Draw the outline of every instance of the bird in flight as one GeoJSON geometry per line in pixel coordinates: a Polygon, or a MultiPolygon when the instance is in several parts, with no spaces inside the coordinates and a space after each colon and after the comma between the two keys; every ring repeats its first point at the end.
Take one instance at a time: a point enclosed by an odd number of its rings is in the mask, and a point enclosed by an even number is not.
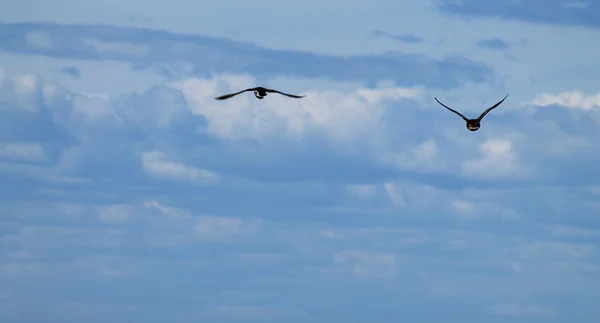
{"type": "Polygon", "coordinates": [[[293,98],[302,98],[306,96],[304,95],[302,96],[284,93],[279,91],[262,87],[253,87],[255,88],[250,88],[237,92],[220,96],[215,98],[217,100],[224,100],[245,92],[253,91],[256,98],[261,99],[262,99],[267,96],[268,93],[276,93],[287,96],[293,98]]]}
{"type": "Polygon", "coordinates": [[[477,131],[481,126],[481,120],[492,110],[497,107],[507,98],[508,94],[504,97],[504,98],[495,104],[484,111],[478,118],[474,119],[469,119],[467,118],[459,112],[449,107],[441,102],[436,98],[435,99],[439,104],[458,115],[464,120],[466,121],[466,125],[469,130],[473,131],[477,131]]]}

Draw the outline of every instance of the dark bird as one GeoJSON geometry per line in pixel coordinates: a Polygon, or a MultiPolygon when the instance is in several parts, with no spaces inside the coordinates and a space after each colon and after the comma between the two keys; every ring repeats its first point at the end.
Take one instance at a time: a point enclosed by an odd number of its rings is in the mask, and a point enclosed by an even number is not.
{"type": "Polygon", "coordinates": [[[439,104],[458,115],[464,120],[466,121],[466,125],[468,129],[472,131],[476,131],[480,128],[481,124],[480,124],[482,119],[492,110],[498,106],[507,98],[508,94],[504,97],[504,98],[486,110],[476,119],[469,119],[457,111],[453,109],[442,103],[436,98],[435,99],[439,104]]]}
{"type": "Polygon", "coordinates": [[[217,100],[224,100],[245,92],[253,91],[256,98],[261,99],[262,99],[267,96],[268,93],[276,93],[287,96],[293,98],[302,98],[306,96],[304,95],[302,96],[284,93],[279,91],[262,87],[253,87],[255,88],[250,88],[234,93],[228,94],[214,98],[217,100]]]}

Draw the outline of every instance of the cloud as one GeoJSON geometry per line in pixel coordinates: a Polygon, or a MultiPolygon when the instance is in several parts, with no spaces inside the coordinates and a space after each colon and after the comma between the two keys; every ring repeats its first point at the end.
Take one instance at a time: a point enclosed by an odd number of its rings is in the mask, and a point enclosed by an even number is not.
{"type": "Polygon", "coordinates": [[[112,223],[112,222],[117,223],[122,223],[130,221],[135,215],[135,209],[130,206],[126,205],[112,205],[103,207],[99,211],[98,217],[100,221],[112,223]]]}
{"type": "Polygon", "coordinates": [[[42,31],[32,31],[28,33],[27,32],[26,40],[30,45],[37,49],[42,50],[50,50],[54,48],[52,41],[46,32],[42,31]]]}
{"type": "Polygon", "coordinates": [[[373,36],[378,37],[383,37],[391,39],[398,42],[411,44],[415,44],[422,43],[423,39],[415,35],[411,34],[391,34],[386,32],[379,29],[376,29],[371,32],[372,37],[373,36]]]}
{"type": "Polygon", "coordinates": [[[556,236],[565,237],[600,237],[600,230],[594,229],[581,228],[569,225],[543,225],[541,229],[546,230],[556,236]]]}
{"type": "Polygon", "coordinates": [[[596,0],[576,1],[554,0],[530,0],[520,1],[498,2],[490,0],[463,0],[459,1],[451,0],[438,0],[435,5],[443,12],[466,16],[497,17],[505,19],[516,20],[538,23],[581,26],[593,28],[600,28],[600,23],[595,17],[593,13],[597,11],[600,7],[600,2],[596,0]]]}
{"type": "Polygon", "coordinates": [[[589,96],[579,90],[575,90],[571,91],[567,91],[559,93],[555,95],[545,92],[538,95],[532,100],[531,104],[535,106],[546,107],[546,106],[555,105],[563,106],[572,109],[581,109],[585,110],[596,109],[600,109],[600,94],[590,95],[589,96]]]}
{"type": "Polygon", "coordinates": [[[142,153],[142,166],[145,171],[154,176],[161,178],[180,180],[188,180],[202,182],[214,182],[219,180],[219,176],[212,172],[194,167],[187,166],[180,163],[165,161],[164,158],[164,153],[153,151],[151,152],[146,152],[142,153]]]}
{"type": "Polygon", "coordinates": [[[364,199],[368,199],[372,197],[376,194],[377,188],[377,186],[373,185],[348,185],[347,188],[348,194],[364,199]]]}
{"type": "Polygon", "coordinates": [[[0,35],[12,41],[0,42],[0,49],[6,52],[28,54],[40,54],[64,59],[97,60],[114,60],[128,62],[136,69],[149,69],[171,79],[187,76],[204,77],[216,73],[250,74],[262,78],[284,75],[312,78],[324,78],[337,81],[346,80],[376,82],[386,79],[391,80],[402,86],[412,86],[423,85],[432,87],[449,88],[460,86],[466,82],[483,83],[493,79],[493,71],[483,64],[463,57],[453,56],[438,60],[426,56],[393,52],[360,56],[343,57],[311,53],[267,49],[250,43],[238,42],[227,39],[200,35],[185,35],[155,30],[103,25],[60,25],[48,23],[0,23],[0,35]],[[40,49],[28,42],[26,37],[30,31],[44,32],[50,42],[55,42],[61,46],[40,49]]]}
{"type": "Polygon", "coordinates": [[[43,160],[45,155],[44,150],[42,146],[38,144],[26,143],[10,143],[6,144],[0,144],[0,157],[18,161],[32,162],[39,161],[43,160]]]}
{"type": "Polygon", "coordinates": [[[509,42],[497,37],[492,37],[494,38],[489,38],[480,40],[477,42],[477,46],[481,48],[495,50],[507,50],[511,48],[512,47],[509,42]]]}
{"type": "Polygon", "coordinates": [[[87,39],[83,41],[90,45],[101,55],[106,54],[104,55],[126,56],[134,56],[142,57],[148,54],[151,48],[147,46],[118,42],[104,41],[93,39],[87,39]]]}
{"type": "Polygon", "coordinates": [[[37,76],[31,73],[9,73],[3,67],[0,71],[0,90],[2,93],[1,101],[3,110],[14,109],[21,109],[32,113],[36,111],[36,106],[39,102],[36,94],[41,91],[40,82],[37,76]]]}
{"type": "Polygon", "coordinates": [[[51,109],[56,106],[48,87],[37,75],[29,73],[12,73],[0,67],[0,112],[2,116],[0,120],[0,158],[11,162],[43,164],[52,163],[59,159],[60,150],[72,143],[74,138],[63,128],[53,120],[51,109]]]}
{"type": "Polygon", "coordinates": [[[472,203],[465,201],[460,200],[452,201],[452,205],[456,213],[462,216],[471,216],[475,213],[475,209],[472,203]]]}
{"type": "Polygon", "coordinates": [[[155,200],[151,200],[153,201],[147,201],[143,202],[143,206],[147,208],[151,208],[155,209],[159,211],[163,214],[170,217],[175,218],[189,218],[189,214],[183,210],[175,208],[169,207],[167,207],[161,204],[157,201],[155,200]]]}
{"type": "Polygon", "coordinates": [[[406,204],[407,203],[403,195],[402,190],[397,188],[393,183],[384,183],[384,187],[387,194],[394,203],[401,206],[406,204]]]}
{"type": "MultiPolygon", "coordinates": [[[[32,226],[1,238],[4,247],[32,251],[35,257],[29,260],[3,257],[1,277],[10,277],[10,286],[23,279],[35,282],[45,273],[56,282],[37,294],[44,304],[51,304],[43,291],[76,286],[78,299],[94,288],[97,293],[84,299],[91,304],[101,304],[105,307],[127,304],[139,315],[150,317],[151,305],[146,304],[144,296],[150,294],[179,301],[195,297],[213,303],[203,303],[201,313],[184,308],[179,312],[187,318],[213,316],[218,308],[222,316],[240,314],[246,309],[262,318],[277,316],[317,316],[324,312],[307,298],[280,298],[281,287],[328,296],[343,295],[337,288],[352,285],[348,290],[371,295],[365,301],[368,309],[383,301],[385,306],[391,305],[384,296],[392,294],[411,308],[424,301],[437,306],[435,299],[452,303],[438,308],[445,309],[458,306],[461,310],[496,303],[490,310],[507,315],[528,315],[534,318],[537,312],[527,306],[503,305],[501,300],[525,293],[531,298],[538,299],[545,288],[570,295],[572,289],[581,295],[582,273],[578,262],[595,260],[593,249],[572,244],[554,244],[535,240],[535,232],[525,238],[481,233],[481,229],[457,230],[411,224],[376,227],[360,227],[336,224],[276,221],[261,222],[259,233],[246,212],[243,218],[198,215],[179,208],[168,207],[155,200],[145,202],[146,212],[140,212],[133,226],[113,229],[84,226],[67,228],[32,226]],[[169,277],[158,281],[155,289],[134,288],[151,277],[169,277]],[[277,258],[250,256],[261,251],[267,254],[277,250],[283,255],[277,258]],[[470,299],[466,302],[448,301],[474,294],[481,295],[481,300],[470,299]],[[115,287],[121,290],[120,299],[105,301],[103,297],[113,295],[115,287]],[[45,261],[50,256],[63,254],[60,262],[45,261]],[[522,268],[518,274],[505,270],[513,262],[512,268],[522,268]],[[102,250],[103,256],[89,254],[91,250],[102,250]],[[193,280],[199,275],[213,278],[209,280],[193,280]],[[202,285],[210,296],[197,292],[202,285]]],[[[347,309],[351,298],[328,302],[328,311],[350,311],[359,315],[364,309],[347,309]]],[[[9,301],[14,304],[27,295],[21,288],[9,301]]],[[[70,300],[59,294],[52,296],[53,302],[63,305],[70,300]]],[[[79,308],[81,314],[93,315],[96,311],[79,308]]],[[[2,224],[3,229],[13,233],[15,228],[2,224]]]]}
{"type": "Polygon", "coordinates": [[[480,150],[482,154],[481,158],[474,160],[468,160],[463,163],[462,171],[465,175],[480,178],[517,178],[531,174],[520,162],[518,155],[514,152],[511,141],[507,140],[489,139],[480,145],[480,150]]]}
{"type": "Polygon", "coordinates": [[[354,250],[350,250],[337,253],[333,256],[333,263],[352,263],[353,273],[358,276],[381,278],[386,278],[394,274],[396,269],[395,255],[383,252],[366,252],[354,250]]]}
{"type": "MultiPolygon", "coordinates": [[[[306,151],[300,143],[309,142],[312,151],[323,149],[330,151],[325,154],[355,155],[364,153],[363,149],[372,152],[370,157],[381,164],[400,169],[437,169],[443,166],[436,164],[437,143],[430,138],[418,138],[416,142],[409,142],[401,149],[393,148],[387,138],[397,125],[392,125],[389,116],[393,104],[404,101],[407,107],[411,102],[420,101],[423,94],[423,88],[401,88],[394,86],[388,86],[375,89],[359,88],[348,91],[306,91],[307,96],[301,100],[292,100],[279,96],[272,96],[261,102],[260,108],[252,96],[240,96],[228,101],[215,102],[213,98],[219,93],[224,93],[247,87],[254,83],[249,76],[233,76],[228,74],[207,79],[186,79],[168,84],[185,94],[186,99],[193,113],[202,115],[207,121],[206,131],[212,136],[235,142],[247,140],[258,143],[270,152],[286,158],[277,152],[279,145],[285,145],[288,151],[306,151]],[[222,106],[215,110],[216,105],[222,106]],[[217,91],[222,85],[222,91],[217,91]]],[[[247,161],[251,163],[251,158],[261,158],[261,163],[270,162],[258,156],[248,156],[247,161]]],[[[405,131],[412,127],[406,123],[405,131]]],[[[273,165],[271,171],[279,166],[273,165]]],[[[316,162],[307,160],[309,164],[316,162]]]]}
{"type": "MultiPolygon", "coordinates": [[[[422,322],[440,322],[440,317],[465,323],[476,318],[492,322],[504,319],[494,313],[527,315],[528,322],[553,322],[560,318],[595,318],[599,288],[594,279],[598,271],[597,199],[598,111],[585,94],[579,100],[538,100],[534,91],[493,112],[479,132],[470,132],[430,100],[440,89],[419,80],[406,84],[380,75],[396,60],[356,73],[355,81],[323,79],[331,70],[318,71],[320,76],[308,77],[286,71],[289,55],[322,59],[321,55],[255,48],[253,65],[268,53],[274,69],[264,72],[220,72],[218,63],[214,73],[178,51],[206,55],[216,47],[193,36],[114,27],[118,33],[96,37],[91,27],[84,33],[71,25],[57,29],[74,33],[71,38],[45,29],[55,54],[77,42],[80,52],[96,53],[94,60],[71,60],[67,54],[55,59],[46,52],[39,74],[24,73],[7,64],[1,75],[0,147],[7,148],[0,162],[0,235],[0,286],[12,292],[0,307],[0,321],[100,322],[116,318],[134,318],[150,322],[239,321],[242,314],[247,321],[266,321],[284,318],[288,322],[311,322],[393,320],[410,312],[422,322]],[[296,100],[274,95],[258,101],[250,93],[225,101],[215,101],[214,96],[258,83],[275,84],[283,90],[306,93],[306,99],[296,100]],[[157,62],[174,72],[162,78],[140,70],[121,72],[106,57],[115,57],[122,62],[157,62]],[[80,79],[58,75],[62,66],[77,66],[82,71],[80,79]],[[104,70],[112,87],[85,81],[104,70]],[[557,315],[538,317],[532,304],[557,315]],[[37,311],[22,312],[33,299],[37,311]],[[154,41],[133,36],[143,32],[154,41]]],[[[440,72],[426,67],[417,68],[423,75],[440,72]]],[[[325,56],[337,63],[349,58],[325,56]]],[[[562,92],[544,88],[549,96],[562,92]]],[[[229,43],[247,50],[247,44],[229,43]]]]}
{"type": "MultiPolygon", "coordinates": [[[[149,179],[145,174],[164,179],[170,178],[185,182],[218,182],[221,177],[255,180],[289,180],[323,175],[328,166],[326,178],[353,182],[365,180],[387,181],[401,172],[410,181],[430,180],[434,174],[447,176],[434,178],[437,185],[475,185],[517,181],[540,181],[544,178],[567,178],[544,159],[550,157],[587,163],[593,159],[576,157],[593,154],[591,137],[582,130],[594,128],[593,119],[586,119],[586,129],[572,126],[580,116],[565,116],[560,108],[544,112],[544,119],[535,119],[538,110],[530,104],[518,109],[499,110],[483,131],[502,129],[503,137],[482,139],[460,136],[461,127],[453,123],[442,124],[441,120],[447,116],[428,108],[424,100],[430,94],[422,87],[400,87],[392,82],[381,82],[374,88],[358,84],[327,90],[307,90],[305,99],[293,100],[280,96],[271,96],[259,103],[251,96],[240,96],[227,101],[215,101],[214,96],[254,84],[256,79],[247,75],[222,74],[206,78],[185,78],[153,86],[140,93],[110,96],[102,93],[72,92],[59,84],[47,82],[33,74],[27,75],[25,84],[36,85],[25,90],[13,86],[23,79],[23,74],[5,72],[3,76],[7,100],[14,107],[3,121],[6,144],[27,143],[40,145],[44,151],[46,168],[34,170],[15,165],[3,165],[6,171],[26,173],[30,176],[62,178],[96,178],[99,169],[108,170],[102,178],[126,176],[128,181],[140,183],[149,179]],[[414,120],[429,120],[437,125],[424,132],[422,125],[414,120]],[[32,132],[13,125],[24,123],[37,131],[32,132]],[[553,140],[540,143],[537,139],[542,135],[553,140]],[[302,163],[303,167],[289,166],[291,161],[302,163]],[[548,127],[547,119],[561,126],[548,127]],[[240,158],[244,160],[244,164],[233,162],[240,158]]],[[[593,108],[593,99],[581,97],[578,104],[593,108]]],[[[577,100],[554,101],[574,105],[577,100]]],[[[531,101],[535,105],[545,104],[538,98],[531,101]]]]}
{"type": "Polygon", "coordinates": [[[72,66],[67,66],[69,67],[64,67],[60,70],[64,73],[71,76],[76,78],[80,78],[81,74],[80,70],[76,67],[72,66]]]}
{"type": "Polygon", "coordinates": [[[260,109],[254,105],[254,97],[244,96],[220,103],[224,108],[214,109],[214,97],[220,84],[228,84],[226,91],[247,87],[254,83],[253,79],[246,76],[240,77],[224,75],[207,80],[199,79],[187,79],[169,84],[184,93],[193,111],[206,117],[208,121],[208,131],[217,136],[229,139],[239,139],[243,138],[264,139],[277,133],[294,138],[302,138],[312,131],[323,133],[335,141],[342,142],[354,141],[362,136],[368,136],[378,125],[385,109],[384,100],[414,99],[422,95],[421,88],[408,88],[358,89],[353,93],[348,93],[333,91],[306,91],[307,97],[301,100],[291,101],[286,97],[276,96],[269,97],[260,109]]]}
{"type": "Polygon", "coordinates": [[[211,241],[226,241],[238,235],[250,233],[256,231],[261,224],[255,221],[252,223],[247,223],[244,221],[236,218],[224,217],[205,216],[199,218],[195,228],[198,235],[203,239],[211,241]]]}

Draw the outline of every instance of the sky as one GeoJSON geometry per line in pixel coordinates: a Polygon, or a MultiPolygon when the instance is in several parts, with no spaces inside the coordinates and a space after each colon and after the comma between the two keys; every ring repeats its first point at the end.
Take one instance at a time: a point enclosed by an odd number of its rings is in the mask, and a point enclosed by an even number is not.
{"type": "Polygon", "coordinates": [[[0,321],[17,323],[190,322],[345,322],[350,323],[410,321],[415,323],[596,322],[600,319],[600,144],[600,22],[597,18],[600,0],[440,1],[359,0],[327,1],[224,0],[211,2],[182,0],[156,1],[24,0],[0,5],[0,321]],[[257,85],[306,96],[298,100],[273,94],[259,101],[249,92],[221,102],[213,97],[257,85]],[[508,94],[507,100],[483,119],[481,130],[470,132],[462,119],[436,103],[434,98],[473,118],[508,94]]]}

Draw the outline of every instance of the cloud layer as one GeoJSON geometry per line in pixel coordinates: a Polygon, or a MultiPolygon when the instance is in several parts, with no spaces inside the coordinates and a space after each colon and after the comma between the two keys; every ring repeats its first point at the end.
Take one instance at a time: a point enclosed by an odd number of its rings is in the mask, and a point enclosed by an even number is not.
{"type": "Polygon", "coordinates": [[[598,317],[598,265],[600,174],[596,171],[600,158],[600,95],[563,84],[560,90],[533,91],[524,101],[511,96],[485,118],[478,132],[467,131],[464,121],[435,103],[434,96],[468,115],[476,115],[500,98],[492,97],[469,108],[459,96],[495,81],[495,73],[483,63],[455,55],[440,59],[405,52],[346,57],[270,49],[219,38],[113,26],[1,23],[0,49],[32,64],[18,68],[8,63],[0,67],[0,297],[0,319],[9,322],[63,321],[228,322],[395,322],[408,314],[418,322],[564,322],[565,318],[594,323],[598,317]],[[259,101],[250,93],[219,102],[213,97],[257,85],[308,95],[299,100],[273,94],[259,101]]]}
{"type": "Polygon", "coordinates": [[[471,16],[496,17],[540,23],[566,25],[582,26],[594,28],[600,27],[599,21],[595,17],[595,13],[600,7],[600,1],[596,0],[575,1],[553,0],[529,0],[502,2],[487,0],[463,0],[459,1],[449,0],[438,0],[436,3],[439,9],[450,13],[471,16]]]}
{"type": "Polygon", "coordinates": [[[266,49],[250,43],[243,43],[221,38],[198,35],[187,35],[146,29],[100,25],[68,25],[23,23],[15,24],[1,23],[0,31],[0,49],[7,52],[29,54],[41,54],[59,58],[94,60],[113,60],[129,62],[135,69],[148,69],[158,72],[167,77],[177,78],[188,73],[204,76],[214,73],[249,73],[257,77],[266,78],[283,74],[290,76],[317,78],[326,78],[338,81],[344,80],[376,82],[383,79],[392,80],[400,85],[422,85],[444,88],[455,87],[467,82],[481,83],[494,77],[492,70],[484,64],[459,56],[451,56],[438,60],[423,55],[392,52],[376,55],[342,57],[304,52],[296,52],[266,49]],[[426,68],[429,73],[418,73],[426,68]]]}

